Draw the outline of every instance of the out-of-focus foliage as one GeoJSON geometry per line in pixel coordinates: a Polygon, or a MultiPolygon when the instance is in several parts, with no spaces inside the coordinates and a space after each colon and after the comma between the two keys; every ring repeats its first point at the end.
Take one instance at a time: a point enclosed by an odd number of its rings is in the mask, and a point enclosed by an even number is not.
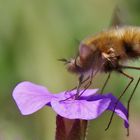
{"type": "MultiPolygon", "coordinates": [[[[44,109],[30,116],[22,116],[16,106],[12,98],[12,91],[17,82],[26,80],[38,83],[46,86],[51,91],[56,93],[63,90],[70,89],[77,84],[77,76],[69,74],[65,69],[63,64],[56,60],[60,58],[69,58],[76,55],[78,50],[78,45],[76,40],[81,40],[85,37],[107,28],[110,24],[113,11],[116,5],[120,5],[120,6],[128,17],[128,21],[138,26],[140,22],[139,15],[139,1],[137,0],[132,1],[128,0],[117,2],[113,0],[100,1],[96,0],[85,0],[87,1],[79,0],[39,0],[41,1],[33,0],[0,0],[0,112],[0,140],[53,140],[55,133],[55,113],[50,109],[44,109]]],[[[104,129],[106,126],[109,119],[109,113],[105,113],[101,118],[92,121],[89,126],[89,131],[88,140],[96,139],[105,140],[121,140],[125,140],[125,130],[124,132],[122,122],[116,117],[114,117],[113,123],[109,131],[105,132],[104,129]]],[[[131,110],[130,114],[132,118],[130,122],[132,124],[133,130],[130,138],[138,138],[139,133],[136,133],[140,126],[140,125],[135,125],[139,123],[138,117],[140,114],[138,111],[140,95],[136,94],[131,104],[131,110]]],[[[128,80],[120,76],[113,74],[111,79],[105,91],[111,91],[118,96],[121,92],[128,80]]],[[[99,82],[105,80],[105,75],[97,76],[97,82],[94,82],[93,87],[101,87],[103,83],[99,82]]],[[[129,73],[137,78],[138,73],[129,71],[129,73]]],[[[125,96],[123,100],[126,104],[128,96],[125,96]]],[[[130,95],[131,88],[127,93],[130,95]]],[[[139,62],[134,64],[139,66],[139,62]]],[[[137,93],[138,93],[140,88],[138,88],[137,93]]]]}

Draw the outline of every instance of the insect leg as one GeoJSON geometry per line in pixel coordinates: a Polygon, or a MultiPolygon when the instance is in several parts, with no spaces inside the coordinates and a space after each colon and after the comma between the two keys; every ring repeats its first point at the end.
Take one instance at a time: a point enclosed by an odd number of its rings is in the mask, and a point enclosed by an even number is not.
{"type": "Polygon", "coordinates": [[[89,76],[84,80],[83,81],[84,75],[82,73],[79,78],[77,89],[77,91],[75,97],[75,98],[79,97],[79,93],[80,95],[79,90],[82,84],[89,80],[90,76],[89,76]]]}
{"type": "MultiPolygon", "coordinates": [[[[129,119],[129,113],[130,107],[130,103],[135,92],[138,85],[140,81],[140,76],[139,78],[130,96],[127,103],[128,115],[128,121],[129,119]]],[[[129,136],[129,128],[127,131],[127,136],[129,136]]]]}
{"type": "Polygon", "coordinates": [[[76,86],[72,89],[68,91],[71,91],[75,89],[80,88],[82,85],[83,84],[87,81],[89,80],[90,76],[89,76],[85,79],[83,79],[85,78],[80,76],[78,82],[78,86],[76,86]]]}
{"type": "Polygon", "coordinates": [[[77,89],[76,95],[78,96],[79,94],[79,90],[81,86],[82,80],[83,82],[84,75],[82,73],[79,77],[77,89]]]}
{"type": "Polygon", "coordinates": [[[101,69],[104,65],[104,62],[95,72],[94,74],[94,68],[91,69],[91,74],[90,74],[88,83],[84,86],[84,90],[79,94],[78,98],[89,88],[92,83],[92,80],[95,75],[96,77],[96,75],[101,69]]]}
{"type": "Polygon", "coordinates": [[[110,78],[111,74],[111,72],[109,72],[109,73],[106,80],[105,81],[105,82],[101,90],[101,94],[102,94],[110,78]]]}
{"type": "MultiPolygon", "coordinates": [[[[92,80],[94,76],[97,76],[95,75],[99,72],[100,68],[94,73],[94,69],[92,67],[91,73],[89,77],[89,79],[88,83],[84,86],[84,90],[79,94],[78,98],[89,88],[92,83],[92,80]]],[[[103,66],[102,64],[101,67],[103,66]]]]}
{"type": "MultiPolygon", "coordinates": [[[[78,86],[75,87],[70,90],[68,90],[64,93],[67,94],[69,92],[70,92],[75,89],[78,89],[79,90],[81,85],[87,81],[90,77],[89,75],[86,79],[82,80],[84,77],[79,77],[79,81],[78,86]]],[[[78,96],[76,92],[76,95],[71,96],[63,100],[60,101],[65,101],[69,99],[74,97],[75,98],[78,96]]]]}
{"type": "Polygon", "coordinates": [[[120,65],[121,68],[126,69],[131,69],[140,70],[140,67],[128,66],[120,65]]]}
{"type": "Polygon", "coordinates": [[[84,90],[78,95],[78,98],[85,92],[92,83],[93,76],[95,76],[97,73],[97,71],[94,75],[93,74],[94,70],[92,68],[91,74],[90,74],[88,83],[84,86],[84,90]]]}
{"type": "Polygon", "coordinates": [[[122,71],[121,70],[117,71],[120,73],[131,80],[129,82],[121,94],[118,98],[117,102],[115,104],[114,109],[112,113],[108,124],[105,130],[105,131],[109,129],[107,128],[109,128],[113,118],[115,112],[115,108],[116,108],[118,103],[122,97],[125,93],[128,88],[131,84],[133,81],[135,79],[122,71]]]}
{"type": "MultiPolygon", "coordinates": [[[[129,119],[129,113],[130,107],[130,103],[132,99],[136,89],[140,81],[140,78],[139,78],[130,96],[127,103],[128,117],[128,121],[129,119]]],[[[140,67],[128,66],[121,65],[120,67],[126,69],[140,70],[140,67]]],[[[127,129],[127,136],[129,136],[129,129],[127,129]]]]}

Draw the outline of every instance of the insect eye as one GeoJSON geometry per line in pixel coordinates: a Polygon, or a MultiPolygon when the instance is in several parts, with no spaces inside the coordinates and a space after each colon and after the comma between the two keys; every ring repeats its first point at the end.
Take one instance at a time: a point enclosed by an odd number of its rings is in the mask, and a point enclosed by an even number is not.
{"type": "Polygon", "coordinates": [[[79,52],[80,53],[80,57],[83,59],[87,58],[88,56],[92,54],[93,51],[92,50],[90,47],[84,44],[81,44],[79,52]]]}

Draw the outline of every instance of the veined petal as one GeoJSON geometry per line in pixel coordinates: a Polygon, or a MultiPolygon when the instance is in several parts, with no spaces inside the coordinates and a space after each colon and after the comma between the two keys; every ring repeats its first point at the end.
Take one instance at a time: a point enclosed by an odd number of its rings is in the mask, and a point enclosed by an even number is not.
{"type": "Polygon", "coordinates": [[[126,108],[120,101],[118,102],[118,99],[110,93],[109,94],[105,94],[101,95],[102,94],[97,94],[93,96],[86,97],[87,100],[91,101],[95,101],[101,99],[107,98],[108,100],[108,97],[111,101],[110,104],[107,109],[107,110],[114,111],[114,106],[115,108],[115,112],[116,114],[124,120],[124,125],[127,129],[129,126],[129,124],[127,114],[128,112],[126,108]],[[117,106],[115,107],[116,103],[117,101],[118,103],[117,106]]]}
{"type": "MultiPolygon", "coordinates": [[[[88,89],[76,100],[73,98],[77,91],[77,90],[68,91],[68,92],[64,91],[59,93],[60,94],[53,94],[46,89],[45,87],[29,82],[23,82],[18,84],[15,88],[13,92],[13,97],[18,107],[23,115],[26,115],[31,114],[37,111],[46,105],[52,106],[52,107],[57,114],[66,118],[71,119],[82,119],[89,120],[94,119],[100,116],[104,111],[109,110],[113,111],[116,103],[118,100],[116,97],[111,94],[106,94],[100,95],[102,94],[96,94],[96,93],[98,89],[88,89]]],[[[124,120],[125,126],[128,129],[129,125],[127,114],[128,113],[126,107],[120,102],[119,101],[115,109],[115,113],[124,120]]],[[[80,93],[82,93],[82,90],[80,90],[80,93]]]]}
{"type": "Polygon", "coordinates": [[[94,119],[100,116],[108,107],[110,103],[110,99],[105,98],[107,99],[102,99],[95,101],[78,100],[71,100],[61,101],[57,99],[51,101],[52,108],[54,109],[56,113],[63,117],[70,119],[82,119],[89,120],[94,119]]]}
{"type": "MultiPolygon", "coordinates": [[[[55,97],[60,99],[63,100],[64,100],[70,97],[74,97],[75,94],[76,96],[77,90],[77,89],[69,91],[64,91],[57,94],[54,94],[55,97]]],[[[79,99],[86,99],[86,97],[92,96],[97,93],[98,89],[86,89],[82,95],[81,95],[79,99]]],[[[81,92],[79,93],[82,93],[84,89],[79,91],[81,92]]]]}
{"type": "MultiPolygon", "coordinates": [[[[124,120],[124,125],[127,129],[129,127],[128,116],[127,117],[128,112],[124,105],[120,102],[118,102],[116,108],[115,109],[115,113],[124,120]]],[[[111,103],[109,107],[108,106],[108,110],[109,110],[113,111],[117,101],[119,100],[114,96],[112,94],[108,94],[106,95],[107,99],[109,96],[111,100],[111,103]]]]}
{"type": "Polygon", "coordinates": [[[53,96],[53,94],[49,94],[51,93],[44,87],[36,84],[34,84],[30,82],[22,82],[18,84],[15,88],[13,92],[13,97],[19,109],[23,115],[28,115],[33,113],[40,109],[48,103],[50,102],[53,96]]]}

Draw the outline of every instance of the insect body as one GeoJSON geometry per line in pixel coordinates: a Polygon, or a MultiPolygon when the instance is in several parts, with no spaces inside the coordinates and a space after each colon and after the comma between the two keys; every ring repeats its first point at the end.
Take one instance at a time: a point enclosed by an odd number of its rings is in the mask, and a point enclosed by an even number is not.
{"type": "MultiPolygon", "coordinates": [[[[93,76],[98,72],[109,72],[109,75],[102,89],[102,92],[108,81],[111,71],[115,71],[118,72],[129,79],[130,80],[129,82],[123,91],[118,98],[118,101],[119,101],[133,81],[134,79],[133,77],[123,72],[123,69],[131,69],[140,70],[140,67],[126,66],[123,64],[128,60],[134,60],[139,58],[140,56],[140,27],[136,27],[126,26],[125,27],[121,27],[111,28],[107,30],[101,32],[93,36],[91,36],[85,39],[80,43],[79,48],[79,53],[77,57],[73,59],[69,60],[62,59],[64,60],[61,60],[66,62],[66,66],[68,70],[69,71],[80,75],[79,81],[79,85],[77,87],[77,94],[79,97],[82,93],[79,94],[78,90],[83,83],[85,83],[85,81],[89,80],[88,84],[84,87],[85,91],[91,84],[93,76]],[[90,76],[86,79],[88,80],[83,80],[84,75],[88,73],[90,76]]],[[[128,114],[128,119],[129,117],[129,104],[140,81],[140,78],[139,78],[128,100],[128,106],[127,104],[128,114]]],[[[109,127],[111,123],[114,113],[114,111],[113,112],[108,125],[106,129],[106,131],[109,127]]],[[[114,110],[117,106],[118,102],[117,101],[114,110]]]]}
{"type": "Polygon", "coordinates": [[[68,61],[67,66],[68,71],[81,74],[81,73],[85,73],[90,70],[93,69],[93,71],[108,72],[113,70],[117,71],[122,69],[121,65],[127,60],[137,59],[140,55],[140,28],[138,27],[129,27],[125,27],[115,28],[104,31],[101,32],[93,36],[87,38],[80,43],[79,50],[79,55],[74,59],[70,59],[72,60],[68,61]]]}

